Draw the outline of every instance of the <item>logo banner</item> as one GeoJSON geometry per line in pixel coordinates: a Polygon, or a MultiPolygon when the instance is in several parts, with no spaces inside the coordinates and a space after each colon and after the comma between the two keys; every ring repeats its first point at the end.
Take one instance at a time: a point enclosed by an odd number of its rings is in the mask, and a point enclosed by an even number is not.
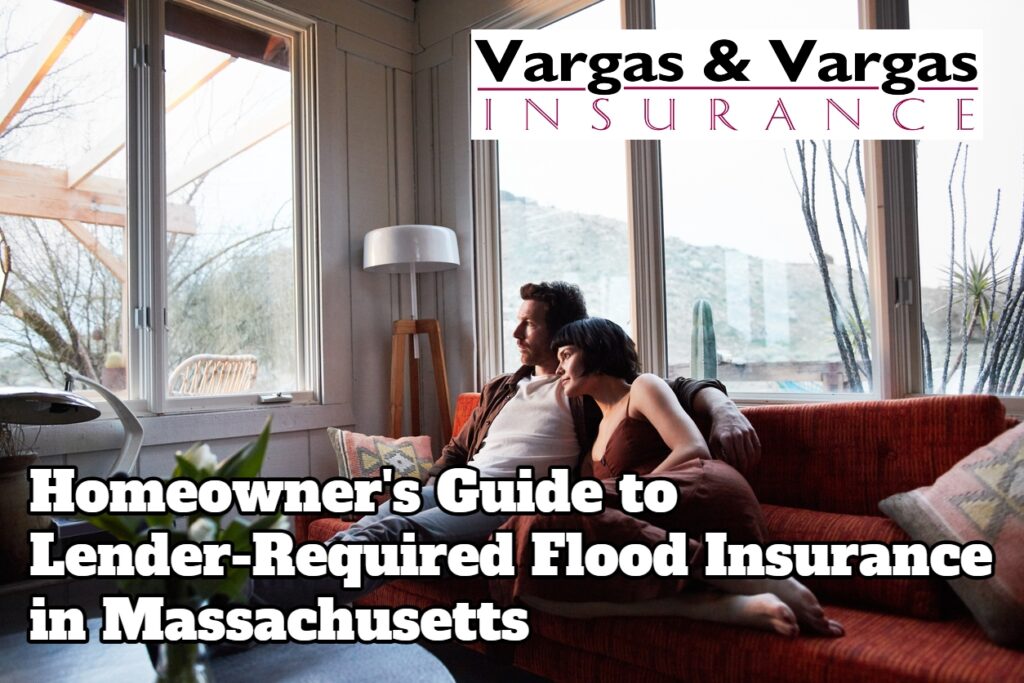
{"type": "Polygon", "coordinates": [[[471,35],[471,122],[473,139],[527,140],[694,139],[792,140],[810,138],[846,140],[865,139],[981,140],[982,134],[982,32],[977,30],[851,30],[839,31],[711,30],[689,31],[651,30],[561,31],[550,30],[474,30],[471,35]]]}

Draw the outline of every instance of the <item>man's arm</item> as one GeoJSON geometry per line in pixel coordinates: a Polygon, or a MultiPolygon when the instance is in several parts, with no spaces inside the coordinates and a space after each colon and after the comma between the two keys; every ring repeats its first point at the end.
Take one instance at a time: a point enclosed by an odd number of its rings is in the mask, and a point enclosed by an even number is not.
{"type": "Polygon", "coordinates": [[[761,452],[761,444],[750,422],[738,409],[734,402],[722,391],[714,387],[707,386],[698,390],[692,399],[693,411],[704,416],[710,420],[709,448],[713,457],[725,461],[743,474],[758,462],[761,452]]]}
{"type": "Polygon", "coordinates": [[[727,395],[725,385],[717,380],[680,378],[667,381],[686,412],[696,421],[707,438],[712,457],[723,460],[743,473],[755,465],[760,457],[760,443],[751,424],[727,395]]]}

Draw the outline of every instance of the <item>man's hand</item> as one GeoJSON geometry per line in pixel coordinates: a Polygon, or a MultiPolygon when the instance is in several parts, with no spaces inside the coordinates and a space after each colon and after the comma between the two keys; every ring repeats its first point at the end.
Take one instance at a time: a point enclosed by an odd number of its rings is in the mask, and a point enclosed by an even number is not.
{"type": "Polygon", "coordinates": [[[712,419],[709,442],[709,447],[713,458],[722,460],[744,474],[758,462],[761,452],[760,442],[749,420],[738,410],[733,402],[729,400],[716,406],[711,415],[712,419]]]}
{"type": "Polygon", "coordinates": [[[722,460],[744,474],[757,463],[760,457],[761,447],[759,440],[751,424],[727,395],[715,387],[706,387],[699,390],[693,400],[693,412],[710,421],[709,449],[713,458],[722,460]]]}

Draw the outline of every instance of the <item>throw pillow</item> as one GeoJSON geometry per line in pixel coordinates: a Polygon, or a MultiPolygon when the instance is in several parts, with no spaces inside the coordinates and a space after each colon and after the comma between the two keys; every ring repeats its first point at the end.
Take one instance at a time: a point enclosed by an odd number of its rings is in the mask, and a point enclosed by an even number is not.
{"type": "Polygon", "coordinates": [[[914,539],[930,545],[945,540],[960,542],[983,541],[993,546],[995,556],[994,575],[987,579],[958,578],[950,580],[950,584],[991,639],[1000,645],[1024,647],[1024,424],[1004,433],[966,457],[937,479],[933,485],[894,495],[881,501],[879,507],[914,539]]]}
{"type": "Polygon", "coordinates": [[[379,436],[370,436],[336,428],[328,428],[328,436],[338,459],[340,477],[349,478],[372,478],[378,476],[383,465],[393,467],[395,478],[415,478],[425,481],[429,470],[433,463],[430,436],[401,437],[396,439],[379,436]]]}

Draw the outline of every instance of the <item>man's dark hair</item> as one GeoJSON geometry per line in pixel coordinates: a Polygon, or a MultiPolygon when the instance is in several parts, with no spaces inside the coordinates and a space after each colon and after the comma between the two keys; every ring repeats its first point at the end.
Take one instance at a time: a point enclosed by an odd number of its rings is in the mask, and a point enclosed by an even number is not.
{"type": "Polygon", "coordinates": [[[553,337],[552,349],[556,351],[563,346],[574,346],[582,352],[584,374],[600,373],[632,382],[640,372],[640,367],[635,343],[618,324],[603,318],[588,318],[570,323],[561,328],[553,337]]]}
{"type": "Polygon", "coordinates": [[[522,300],[534,300],[547,304],[545,322],[549,334],[553,335],[566,324],[588,317],[584,297],[578,286],[562,281],[551,281],[553,282],[529,283],[525,284],[519,289],[522,300]]]}

